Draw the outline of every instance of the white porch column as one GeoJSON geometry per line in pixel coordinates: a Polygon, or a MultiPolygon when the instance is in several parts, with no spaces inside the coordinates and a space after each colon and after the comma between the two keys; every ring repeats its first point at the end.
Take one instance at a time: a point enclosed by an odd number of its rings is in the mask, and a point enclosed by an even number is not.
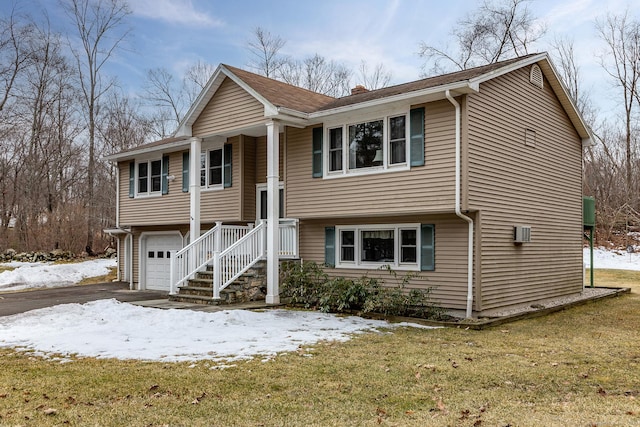
{"type": "Polygon", "coordinates": [[[194,137],[190,139],[191,144],[189,158],[190,162],[189,167],[190,210],[190,241],[192,242],[200,236],[200,167],[201,145],[201,138],[194,137]]]}
{"type": "Polygon", "coordinates": [[[280,126],[277,121],[272,121],[267,124],[267,233],[267,287],[266,304],[279,304],[279,211],[279,134],[280,126]]]}

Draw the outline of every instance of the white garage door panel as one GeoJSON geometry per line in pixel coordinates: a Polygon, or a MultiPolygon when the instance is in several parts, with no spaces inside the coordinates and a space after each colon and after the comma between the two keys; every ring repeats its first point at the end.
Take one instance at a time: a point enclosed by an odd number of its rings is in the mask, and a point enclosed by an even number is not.
{"type": "Polygon", "coordinates": [[[170,235],[164,235],[148,236],[146,240],[146,251],[145,255],[146,265],[146,289],[165,291],[170,291],[170,251],[179,251],[182,247],[182,238],[175,234],[170,235]]]}

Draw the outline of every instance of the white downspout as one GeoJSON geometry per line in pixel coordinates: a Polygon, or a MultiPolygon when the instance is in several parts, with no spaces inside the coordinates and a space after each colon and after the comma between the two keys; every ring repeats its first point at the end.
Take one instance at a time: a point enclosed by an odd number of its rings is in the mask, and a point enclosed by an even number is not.
{"type": "Polygon", "coordinates": [[[468,277],[466,314],[466,318],[472,318],[473,294],[473,234],[474,224],[472,219],[461,212],[460,204],[461,194],[461,166],[460,162],[461,152],[461,118],[460,105],[451,95],[449,90],[446,90],[445,95],[448,100],[455,106],[455,119],[456,123],[455,138],[455,211],[456,215],[468,223],[468,260],[467,273],[468,277]]]}
{"type": "Polygon", "coordinates": [[[130,290],[134,290],[133,268],[134,268],[133,263],[134,259],[133,246],[133,234],[128,234],[129,240],[129,249],[128,253],[130,258],[129,265],[129,288],[130,290]]]}
{"type": "MultiPolygon", "coordinates": [[[[120,227],[120,171],[119,173],[120,167],[116,162],[116,209],[115,215],[116,213],[115,225],[118,230],[120,227]]],[[[117,256],[117,276],[116,280],[121,282],[121,276],[120,253],[121,253],[120,236],[117,236],[117,246],[116,250],[117,256]]],[[[125,262],[126,265],[126,259],[125,262]]]]}

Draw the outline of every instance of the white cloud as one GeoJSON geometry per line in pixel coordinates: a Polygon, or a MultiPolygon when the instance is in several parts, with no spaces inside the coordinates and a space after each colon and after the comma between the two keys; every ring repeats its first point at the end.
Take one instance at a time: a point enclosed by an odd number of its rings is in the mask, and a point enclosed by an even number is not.
{"type": "Polygon", "coordinates": [[[180,25],[186,25],[204,27],[218,27],[224,25],[223,21],[204,12],[197,11],[191,0],[130,0],[130,5],[134,14],[135,15],[151,19],[163,21],[173,24],[180,25]]]}

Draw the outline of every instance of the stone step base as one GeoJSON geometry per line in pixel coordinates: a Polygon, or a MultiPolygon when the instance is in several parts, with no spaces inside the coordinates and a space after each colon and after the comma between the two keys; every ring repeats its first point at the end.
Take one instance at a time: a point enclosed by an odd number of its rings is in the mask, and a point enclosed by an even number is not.
{"type": "Polygon", "coordinates": [[[196,273],[195,279],[190,279],[187,285],[180,287],[177,295],[170,296],[170,301],[189,302],[213,305],[252,301],[264,301],[266,294],[266,262],[260,261],[251,268],[231,284],[224,289],[220,291],[220,300],[213,300],[213,273],[210,269],[196,273]]]}

